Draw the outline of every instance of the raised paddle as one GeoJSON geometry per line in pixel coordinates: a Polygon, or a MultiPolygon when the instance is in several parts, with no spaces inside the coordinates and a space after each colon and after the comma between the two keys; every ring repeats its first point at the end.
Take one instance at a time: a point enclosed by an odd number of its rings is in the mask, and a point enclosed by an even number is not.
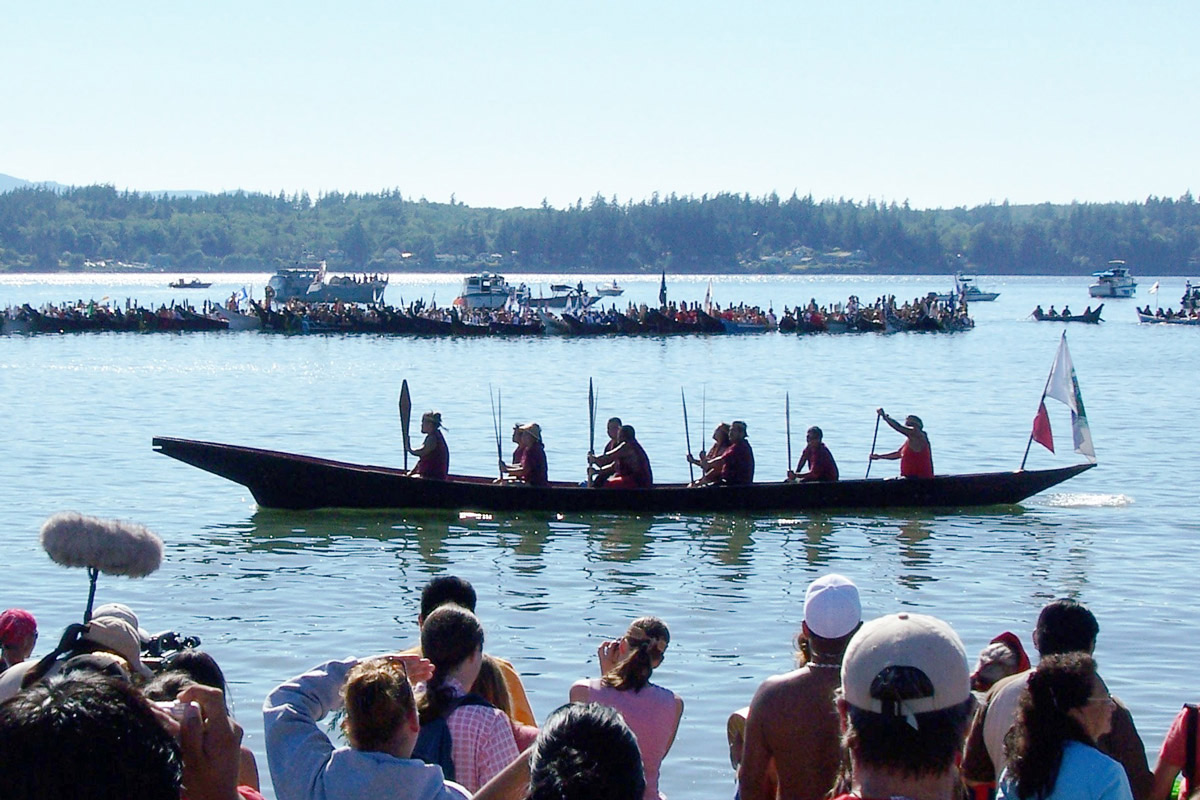
{"type": "Polygon", "coordinates": [[[498,466],[500,473],[500,477],[503,478],[503,461],[501,440],[500,437],[500,421],[497,412],[496,399],[489,384],[489,397],[491,404],[494,431],[498,458],[498,466]]]}
{"type": "Polygon", "coordinates": [[[408,470],[408,460],[410,437],[409,438],[411,407],[411,400],[406,378],[402,383],[399,398],[399,409],[400,421],[404,443],[404,469],[408,470]]]}
{"type": "Polygon", "coordinates": [[[596,418],[596,403],[592,378],[589,378],[588,406],[589,412],[589,455],[594,455],[595,426],[596,418]]]}
{"type": "Polygon", "coordinates": [[[785,392],[785,422],[787,446],[787,470],[791,471],[793,462],[792,459],[792,445],[790,423],[790,393],[785,392]]]}
{"type": "Polygon", "coordinates": [[[681,386],[681,396],[683,415],[683,422],[685,430],[685,438],[687,446],[687,452],[689,460],[689,473],[691,481],[695,481],[693,465],[691,460],[692,456],[692,452],[690,442],[690,433],[688,425],[686,399],[683,388],[681,386]]]}
{"type": "MultiPolygon", "coordinates": [[[[871,456],[874,456],[879,426],[882,415],[881,414],[877,414],[876,424],[871,447],[871,456]]],[[[874,459],[869,458],[868,465],[864,479],[869,478],[870,469],[874,459]]]]}

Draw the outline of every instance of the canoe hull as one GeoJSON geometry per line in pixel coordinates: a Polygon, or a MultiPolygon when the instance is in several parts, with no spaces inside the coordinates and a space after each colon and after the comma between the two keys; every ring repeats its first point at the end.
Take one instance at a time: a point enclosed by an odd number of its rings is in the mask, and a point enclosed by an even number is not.
{"type": "Polygon", "coordinates": [[[926,480],[858,480],[803,484],[761,483],[743,487],[690,488],[680,484],[665,484],[650,489],[602,490],[561,483],[539,488],[518,485],[497,485],[487,478],[453,476],[447,482],[411,478],[397,468],[362,465],[249,447],[158,436],[151,443],[158,452],[248,487],[260,507],[299,510],[323,508],[480,510],[513,512],[532,511],[580,513],[686,513],[794,511],[867,508],[947,508],[1013,504],[1062,482],[1094,466],[1087,464],[1048,470],[941,476],[926,480]]]}

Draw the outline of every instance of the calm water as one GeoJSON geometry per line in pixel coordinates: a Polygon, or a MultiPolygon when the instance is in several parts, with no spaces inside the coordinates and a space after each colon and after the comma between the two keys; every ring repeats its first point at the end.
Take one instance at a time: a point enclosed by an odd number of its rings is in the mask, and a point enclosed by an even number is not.
{"type": "MultiPolygon", "coordinates": [[[[1110,686],[1130,705],[1152,758],[1182,701],[1196,699],[1200,625],[1193,610],[1200,435],[1194,419],[1200,329],[1138,326],[1134,312],[1154,278],[1145,278],[1136,301],[1108,301],[1102,326],[1070,325],[1068,334],[1101,466],[1019,507],[958,514],[899,513],[779,517],[677,516],[640,517],[329,512],[297,514],[258,510],[244,488],[151,452],[151,436],[170,435],[233,442],[379,464],[402,464],[396,406],[400,381],[408,378],[416,412],[436,407],[445,417],[455,472],[490,474],[496,464],[489,389],[502,393],[503,426],[534,419],[544,428],[552,479],[582,479],[587,441],[587,378],[595,378],[601,419],[617,414],[637,428],[661,481],[687,479],[679,390],[686,387],[694,450],[718,420],[746,419],[762,479],[778,478],[786,468],[784,393],[791,394],[793,453],[798,456],[805,426],[819,424],[845,476],[865,471],[878,406],[924,418],[940,473],[1017,467],[1063,325],[1028,320],[1035,303],[1086,307],[1088,278],[981,278],[980,287],[1001,291],[1000,300],[971,307],[979,326],[964,334],[497,340],[285,336],[262,334],[101,334],[0,337],[0,391],[8,446],[0,463],[0,562],[7,566],[0,607],[25,606],[40,619],[42,654],[86,604],[86,575],[54,565],[37,544],[40,522],[63,508],[140,521],[162,536],[168,554],[161,570],[144,580],[102,577],[97,602],[123,601],[139,612],[145,628],[199,635],[230,676],[237,713],[266,778],[259,706],[271,686],[327,658],[379,653],[414,641],[419,588],[433,574],[458,573],[476,584],[489,650],[516,663],[540,719],[565,700],[571,681],[596,672],[595,647],[641,614],[659,614],[672,628],[672,647],[654,679],[684,696],[687,707],[678,740],[663,767],[663,790],[674,798],[726,798],[732,788],[723,728],[729,712],[747,703],[762,678],[787,669],[806,585],[821,572],[839,571],[858,581],[869,617],[907,607],[942,616],[960,632],[971,656],[1003,629],[1016,631],[1028,647],[1036,611],[1051,596],[1073,595],[1092,606],[1101,623],[1098,657],[1110,686]]],[[[211,290],[180,292],[165,288],[172,276],[0,276],[0,308],[11,303],[132,297],[148,304],[179,297],[222,299],[246,284],[259,297],[267,276],[216,276],[211,290]]],[[[949,288],[950,278],[770,278],[715,278],[715,301],[789,305],[893,293],[902,299],[949,288]]],[[[458,281],[441,276],[394,277],[386,298],[452,300],[458,281]]],[[[1059,455],[1034,447],[1031,468],[1074,464],[1066,409],[1050,401],[1059,455]]],[[[632,301],[655,302],[659,278],[619,277],[632,301]]],[[[670,279],[673,299],[702,300],[709,278],[670,279]]],[[[1163,279],[1162,301],[1178,305],[1182,279],[1163,279]]],[[[896,448],[899,436],[879,432],[879,450],[896,448]]],[[[877,462],[871,475],[894,474],[895,463],[877,462]]],[[[561,276],[534,276],[546,288],[561,276]]]]}

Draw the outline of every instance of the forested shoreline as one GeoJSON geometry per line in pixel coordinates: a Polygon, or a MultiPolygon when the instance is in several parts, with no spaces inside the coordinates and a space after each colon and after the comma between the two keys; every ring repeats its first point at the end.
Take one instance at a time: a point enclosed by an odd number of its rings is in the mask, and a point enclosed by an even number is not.
{"type": "Polygon", "coordinates": [[[954,209],[916,210],[905,204],[730,194],[658,197],[625,203],[599,197],[567,207],[495,209],[408,199],[396,189],[375,194],[271,195],[239,192],[191,197],[120,192],[108,185],[56,190],[32,186],[0,194],[0,271],[60,271],[94,269],[118,263],[174,271],[271,271],[303,261],[326,259],[331,270],[446,271],[487,268],[499,271],[731,273],[948,273],[960,268],[992,274],[1086,274],[1120,258],[1139,274],[1188,275],[1200,272],[1200,208],[1189,192],[1177,199],[1151,197],[1141,203],[1014,206],[1007,203],[954,209]]]}

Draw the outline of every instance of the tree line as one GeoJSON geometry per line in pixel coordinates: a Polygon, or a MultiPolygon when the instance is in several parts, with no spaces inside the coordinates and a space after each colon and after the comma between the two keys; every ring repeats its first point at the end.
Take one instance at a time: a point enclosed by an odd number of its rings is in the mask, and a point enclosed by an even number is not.
{"type": "Polygon", "coordinates": [[[190,271],[271,271],[303,261],[326,259],[331,269],[460,271],[485,267],[506,271],[693,272],[786,272],[945,273],[960,269],[997,274],[1080,274],[1103,268],[1110,259],[1121,259],[1142,274],[1194,274],[1200,262],[1200,208],[1188,192],[1178,199],[1151,197],[1140,203],[990,204],[967,208],[916,210],[904,204],[738,194],[659,197],[623,203],[600,196],[565,207],[495,209],[408,199],[395,189],[372,194],[275,195],[239,192],[189,197],[143,194],[100,185],[57,190],[31,186],[0,194],[0,269],[48,271],[91,268],[102,261],[190,271]]]}

